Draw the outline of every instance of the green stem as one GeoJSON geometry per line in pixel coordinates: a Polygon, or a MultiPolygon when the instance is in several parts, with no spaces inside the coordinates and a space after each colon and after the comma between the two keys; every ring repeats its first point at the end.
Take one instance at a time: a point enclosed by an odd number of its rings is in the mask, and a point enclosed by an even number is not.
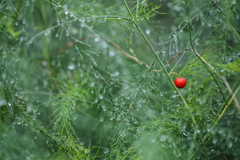
{"type": "MultiPolygon", "coordinates": [[[[199,133],[199,137],[201,141],[205,154],[206,158],[209,160],[209,159],[205,145],[204,146],[204,141],[202,136],[201,133],[199,133]]],[[[193,46],[192,40],[191,37],[190,23],[188,21],[188,25],[189,37],[192,48],[195,54],[198,56],[198,54],[196,54],[196,52],[193,46]]],[[[201,57],[200,59],[202,60],[201,57]]]]}
{"type": "Polygon", "coordinates": [[[179,79],[179,75],[175,72],[171,72],[172,73],[168,73],[170,74],[168,75],[175,74],[178,76],[179,79]]]}
{"type": "MultiPolygon", "coordinates": [[[[211,76],[214,80],[223,98],[225,102],[226,103],[227,103],[227,99],[226,99],[220,86],[218,82],[217,81],[217,80],[214,76],[212,72],[207,68],[206,68],[208,72],[209,72],[211,76]]],[[[204,62],[204,64],[205,64],[205,63],[204,62]]]]}
{"type": "MultiPolygon", "coordinates": [[[[233,88],[233,90],[236,90],[237,86],[240,81],[240,76],[233,88]]],[[[219,110],[218,112],[220,115],[220,113],[223,109],[224,107],[227,103],[227,101],[225,105],[224,103],[219,110]]],[[[227,97],[227,99],[229,99],[231,95],[229,94],[227,97]]]]}
{"type": "MultiPolygon", "coordinates": [[[[160,64],[167,76],[172,85],[179,95],[184,104],[184,105],[190,113],[190,109],[184,98],[181,94],[177,87],[176,87],[169,74],[162,62],[159,58],[153,47],[150,43],[146,36],[145,35],[142,31],[138,24],[136,23],[135,19],[130,10],[125,0],[123,0],[124,3],[127,9],[133,20],[133,22],[137,28],[140,33],[143,37],[153,52],[155,57],[156,57],[157,60],[160,64]]],[[[195,119],[191,113],[190,116],[191,114],[191,118],[193,122],[196,129],[198,130],[198,127],[195,119]]]]}
{"type": "MultiPolygon", "coordinates": [[[[224,109],[218,118],[212,126],[211,129],[216,125],[223,116],[226,111],[230,105],[233,100],[240,89],[240,85],[237,89],[228,103],[225,107],[224,109]]],[[[204,136],[203,141],[205,141],[207,137],[208,137],[210,132],[209,132],[204,136]]]]}

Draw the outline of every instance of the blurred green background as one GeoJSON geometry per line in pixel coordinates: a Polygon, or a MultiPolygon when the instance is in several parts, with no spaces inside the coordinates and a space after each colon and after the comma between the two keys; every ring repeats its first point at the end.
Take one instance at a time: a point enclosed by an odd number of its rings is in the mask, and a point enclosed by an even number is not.
{"type": "MultiPolygon", "coordinates": [[[[187,86],[180,90],[190,109],[185,108],[182,101],[164,72],[152,72],[162,68],[157,61],[151,49],[137,29],[123,2],[118,0],[99,0],[95,1],[83,0],[46,0],[42,1],[34,0],[0,0],[0,7],[0,102],[0,159],[8,160],[19,159],[116,159],[151,160],[162,159],[166,160],[181,159],[240,159],[239,126],[239,111],[233,102],[225,112],[223,109],[229,101],[231,96],[224,83],[206,64],[202,63],[192,51],[185,51],[174,59],[166,68],[168,72],[175,72],[187,80],[187,86]],[[191,114],[195,118],[198,128],[193,125],[191,114]],[[201,136],[209,135],[205,141],[201,143],[201,136]],[[221,113],[225,113],[223,117],[219,118],[221,113]],[[145,64],[137,63],[138,59],[145,64]],[[217,126],[212,125],[218,120],[217,126]]],[[[240,26],[239,19],[240,3],[236,0],[230,1],[224,0],[216,1],[208,0],[196,1],[184,0],[162,1],[133,0],[126,1],[136,21],[148,39],[164,65],[168,64],[170,59],[186,48],[191,48],[197,51],[207,62],[213,66],[220,75],[225,77],[234,93],[239,85],[240,59],[240,26]]],[[[239,92],[235,99],[240,100],[239,92]]],[[[177,75],[171,75],[174,81],[177,75]]]]}

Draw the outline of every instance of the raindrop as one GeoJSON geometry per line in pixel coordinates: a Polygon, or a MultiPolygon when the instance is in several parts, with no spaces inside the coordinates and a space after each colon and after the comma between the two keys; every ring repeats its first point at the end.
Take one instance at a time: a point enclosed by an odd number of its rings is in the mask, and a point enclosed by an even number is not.
{"type": "Polygon", "coordinates": [[[109,53],[109,57],[110,55],[111,57],[115,55],[115,52],[114,51],[110,51],[109,53]]]}
{"type": "Polygon", "coordinates": [[[68,67],[69,70],[71,70],[75,69],[75,65],[73,64],[69,64],[68,67]]]}
{"type": "Polygon", "coordinates": [[[181,152],[178,150],[174,150],[173,152],[176,157],[180,157],[181,156],[181,152]]]}
{"type": "Polygon", "coordinates": [[[176,6],[175,5],[174,10],[179,11],[180,11],[180,7],[178,6],[176,6]]]}
{"type": "Polygon", "coordinates": [[[58,17],[57,20],[58,26],[60,21],[58,17]]]}
{"type": "Polygon", "coordinates": [[[150,30],[147,29],[146,32],[146,34],[150,35],[148,34],[150,34],[150,30]]]}
{"type": "Polygon", "coordinates": [[[100,40],[100,38],[94,38],[95,43],[96,42],[99,42],[100,40]]]}
{"type": "Polygon", "coordinates": [[[103,151],[105,154],[109,152],[109,150],[108,149],[104,149],[104,151],[103,151]]]}
{"type": "Polygon", "coordinates": [[[107,44],[105,43],[103,43],[102,47],[105,48],[107,48],[107,44]]]}
{"type": "Polygon", "coordinates": [[[122,131],[120,134],[120,136],[125,137],[126,135],[125,131],[122,131]]]}
{"type": "Polygon", "coordinates": [[[160,141],[166,141],[167,137],[164,135],[163,134],[160,138],[160,141]]]}
{"type": "Polygon", "coordinates": [[[218,140],[216,137],[213,137],[213,144],[216,144],[218,140]]]}
{"type": "Polygon", "coordinates": [[[119,76],[120,73],[117,71],[113,74],[116,76],[119,76]]]}
{"type": "Polygon", "coordinates": [[[47,62],[46,61],[42,61],[42,65],[45,66],[47,66],[47,62]]]}
{"type": "Polygon", "coordinates": [[[26,24],[26,20],[24,19],[23,18],[22,24],[26,24]]]}
{"type": "Polygon", "coordinates": [[[228,147],[231,148],[233,144],[232,144],[231,140],[228,144],[228,147]]]}
{"type": "Polygon", "coordinates": [[[130,53],[134,53],[134,50],[131,48],[129,49],[130,53]]]}

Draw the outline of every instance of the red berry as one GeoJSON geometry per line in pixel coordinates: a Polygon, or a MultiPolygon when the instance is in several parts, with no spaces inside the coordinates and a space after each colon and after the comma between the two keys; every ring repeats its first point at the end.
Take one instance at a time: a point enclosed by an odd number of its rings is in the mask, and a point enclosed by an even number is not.
{"type": "Polygon", "coordinates": [[[177,88],[184,88],[185,87],[187,83],[186,79],[185,79],[181,77],[179,78],[177,78],[174,82],[177,88]]]}

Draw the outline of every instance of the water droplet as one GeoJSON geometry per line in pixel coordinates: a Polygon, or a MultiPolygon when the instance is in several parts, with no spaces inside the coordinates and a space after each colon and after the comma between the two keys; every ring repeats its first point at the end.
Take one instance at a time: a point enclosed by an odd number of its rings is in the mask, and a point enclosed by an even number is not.
{"type": "Polygon", "coordinates": [[[105,148],[103,151],[105,154],[109,152],[109,150],[105,148]]]}
{"type": "Polygon", "coordinates": [[[129,48],[130,53],[134,53],[134,50],[131,48],[129,48]]]}
{"type": "Polygon", "coordinates": [[[216,144],[218,140],[217,137],[213,137],[213,144],[216,144]]]}
{"type": "Polygon", "coordinates": [[[228,144],[228,147],[231,148],[233,144],[232,144],[231,140],[228,144]]]}
{"type": "Polygon", "coordinates": [[[117,71],[113,74],[116,76],[119,76],[120,73],[117,71]]]}
{"type": "Polygon", "coordinates": [[[174,6],[174,10],[176,11],[180,11],[181,8],[178,6],[174,6]]]}
{"type": "Polygon", "coordinates": [[[164,135],[163,134],[160,138],[160,141],[166,141],[167,137],[164,135]]]}
{"type": "Polygon", "coordinates": [[[73,64],[69,64],[68,67],[69,70],[71,70],[75,69],[75,65],[73,64]]]}
{"type": "Polygon", "coordinates": [[[42,61],[42,65],[45,66],[47,66],[47,62],[46,61],[42,61]]]}
{"type": "Polygon", "coordinates": [[[90,86],[93,87],[95,86],[95,83],[93,81],[90,86]]]}
{"type": "Polygon", "coordinates": [[[150,34],[150,30],[147,29],[146,32],[146,34],[150,35],[148,34],[150,34]]]}
{"type": "Polygon", "coordinates": [[[100,38],[94,38],[95,43],[96,42],[99,42],[100,40],[100,38]]]}
{"type": "Polygon", "coordinates": [[[114,51],[110,51],[109,53],[109,57],[110,55],[111,57],[115,55],[115,52],[114,51]]]}

